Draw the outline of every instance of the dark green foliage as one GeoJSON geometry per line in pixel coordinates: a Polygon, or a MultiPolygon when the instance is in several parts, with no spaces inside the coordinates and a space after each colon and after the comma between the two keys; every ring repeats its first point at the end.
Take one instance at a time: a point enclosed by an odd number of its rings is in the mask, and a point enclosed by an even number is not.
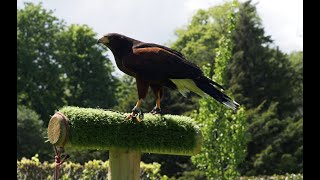
{"type": "Polygon", "coordinates": [[[52,11],[44,10],[41,5],[35,5],[31,3],[26,3],[24,9],[17,9],[17,96],[17,100],[20,104],[25,105],[36,111],[40,115],[41,119],[49,119],[52,112],[60,106],[64,104],[63,95],[64,95],[64,91],[62,87],[62,82],[60,78],[61,69],[56,59],[58,46],[57,45],[58,40],[57,35],[62,29],[62,22],[52,15],[52,11]]]}
{"type": "Polygon", "coordinates": [[[169,179],[172,180],[205,180],[209,179],[207,178],[205,173],[204,172],[197,169],[196,170],[190,171],[186,171],[182,172],[182,175],[180,177],[176,178],[173,177],[169,179]]]}
{"type": "MultiPolygon", "coordinates": [[[[175,49],[181,52],[186,58],[188,60],[193,62],[202,68],[204,65],[213,64],[215,63],[216,53],[215,49],[218,47],[218,40],[220,39],[221,35],[226,33],[226,26],[227,18],[226,14],[230,12],[232,4],[230,1],[221,5],[215,6],[210,8],[206,10],[200,10],[193,16],[191,21],[185,28],[181,28],[177,29],[175,33],[177,37],[176,41],[172,43],[171,48],[175,49]]],[[[170,99],[169,103],[173,105],[170,109],[174,109],[175,114],[182,110],[188,113],[185,114],[191,115],[192,110],[199,110],[199,102],[200,96],[193,94],[188,94],[188,98],[183,98],[178,92],[174,92],[169,94],[170,99]],[[180,98],[175,99],[176,95],[180,98]]],[[[212,77],[214,74],[214,68],[210,68],[207,77],[212,77]]],[[[163,102],[166,102],[164,98],[163,102]]]]}
{"type": "Polygon", "coordinates": [[[294,111],[297,113],[295,113],[298,118],[303,116],[303,52],[301,51],[297,52],[294,52],[290,53],[288,58],[289,58],[293,71],[294,77],[292,86],[293,90],[293,106],[298,108],[294,111]]]}
{"type": "MultiPolygon", "coordinates": [[[[70,162],[66,162],[60,167],[59,172],[59,179],[65,179],[69,180],[72,179],[76,180],[80,179],[83,180],[104,179],[108,179],[108,173],[109,161],[93,160],[84,163],[84,165],[77,163],[70,162]]],[[[17,180],[34,179],[39,179],[43,180],[44,179],[49,180],[53,179],[54,169],[54,163],[43,162],[43,163],[40,162],[37,155],[29,159],[24,158],[17,162],[17,180]]],[[[154,180],[158,179],[165,178],[159,174],[160,168],[160,164],[156,163],[150,164],[146,164],[142,162],[140,164],[140,180],[154,180]]]]}
{"type": "Polygon", "coordinates": [[[198,109],[198,104],[194,102],[196,102],[199,98],[198,95],[194,94],[188,94],[187,97],[182,96],[179,91],[176,90],[174,91],[168,88],[164,88],[164,96],[161,101],[162,105],[162,113],[165,114],[170,114],[183,115],[190,116],[192,112],[196,109],[198,109]]]}
{"type": "MultiPolygon", "coordinates": [[[[230,42],[229,38],[220,38],[229,33],[231,27],[230,25],[230,17],[228,16],[233,10],[231,1],[221,5],[210,8],[207,10],[199,10],[186,29],[178,30],[177,33],[178,37],[177,41],[173,44],[173,48],[182,51],[187,58],[188,59],[203,67],[202,65],[211,66],[211,68],[204,69],[207,77],[213,77],[213,75],[217,73],[216,68],[221,68],[218,71],[219,75],[214,77],[218,78],[218,82],[223,85],[225,85],[225,79],[221,73],[224,73],[225,63],[229,60],[230,54],[229,50],[230,46],[230,42]],[[212,67],[215,62],[217,57],[220,57],[219,65],[214,68],[212,67]],[[219,54],[217,54],[217,48],[220,44],[220,48],[218,50],[219,54]],[[227,26],[230,26],[228,30],[227,26]]],[[[221,167],[216,159],[220,156],[219,151],[222,154],[228,153],[229,149],[223,147],[226,146],[232,149],[237,145],[240,145],[238,154],[240,155],[225,161],[233,160],[229,164],[236,163],[233,159],[242,160],[240,149],[244,150],[241,144],[246,142],[240,139],[241,143],[236,143],[232,146],[229,141],[223,138],[220,138],[219,143],[212,137],[214,136],[211,132],[220,129],[222,130],[218,132],[223,134],[228,131],[226,127],[230,127],[230,124],[242,124],[236,127],[241,129],[245,119],[240,115],[236,122],[225,121],[224,113],[227,109],[222,108],[218,110],[216,109],[220,105],[211,102],[208,100],[206,101],[194,101],[195,104],[202,102],[202,106],[198,112],[202,112],[201,118],[197,117],[196,120],[204,126],[206,133],[205,142],[203,155],[198,155],[198,161],[205,170],[209,174],[219,174],[216,170],[221,167]],[[211,122],[213,117],[209,115],[213,113],[220,114],[214,117],[217,121],[226,123],[220,123],[220,125],[211,122]],[[212,147],[212,144],[218,144],[218,146],[212,147]],[[221,147],[221,151],[217,150],[221,147]]],[[[235,166],[229,165],[230,173],[235,166]]],[[[237,135],[241,136],[243,131],[238,131],[237,135]]],[[[231,142],[234,137],[230,137],[229,139],[231,142]]],[[[217,170],[221,173],[224,170],[217,170]]],[[[225,163],[220,161],[220,164],[225,163]]]]}
{"type": "MultiPolygon", "coordinates": [[[[261,166],[265,166],[266,161],[272,162],[274,159],[271,157],[265,158],[265,148],[269,147],[268,153],[270,153],[270,146],[275,140],[279,138],[279,136],[284,129],[286,124],[284,121],[280,121],[277,117],[275,112],[276,104],[271,105],[267,111],[258,113],[262,106],[248,112],[250,121],[252,120],[249,127],[249,131],[251,135],[250,140],[248,144],[248,152],[247,159],[246,163],[240,166],[241,172],[246,172],[245,174],[249,175],[266,174],[266,172],[270,170],[257,167],[261,166]],[[257,161],[259,154],[264,152],[264,160],[262,161],[261,157],[257,161]],[[253,164],[248,163],[253,160],[253,164]],[[261,171],[263,172],[256,172],[261,171]]],[[[274,166],[269,167],[273,168],[274,166]]]]}
{"type": "Polygon", "coordinates": [[[94,33],[92,29],[85,25],[71,25],[58,35],[60,39],[59,44],[60,51],[58,56],[58,60],[61,64],[63,72],[61,76],[65,84],[65,99],[68,105],[72,105],[84,107],[94,107],[109,108],[115,105],[116,101],[114,94],[117,80],[111,74],[114,70],[112,66],[111,61],[104,56],[105,51],[96,45],[96,33],[94,33]]]}
{"type": "MultiPolygon", "coordinates": [[[[276,49],[270,48],[272,42],[269,36],[266,36],[260,20],[257,14],[255,5],[251,5],[251,1],[247,1],[240,6],[237,25],[232,35],[234,44],[232,57],[228,67],[227,80],[230,91],[234,94],[236,99],[248,109],[248,121],[250,125],[248,130],[251,134],[251,138],[248,147],[248,152],[245,163],[238,167],[242,174],[254,175],[292,172],[293,173],[302,172],[302,158],[301,154],[295,152],[302,148],[302,139],[297,143],[293,143],[290,150],[286,149],[286,143],[292,141],[286,137],[286,129],[291,126],[294,122],[301,117],[302,105],[302,69],[302,65],[295,65],[289,61],[288,57],[277,48],[276,49]],[[289,162],[295,164],[295,167],[288,165],[289,162]]],[[[294,129],[294,133],[299,134],[302,138],[302,130],[294,129]]],[[[296,62],[302,62],[302,57],[297,56],[296,62]]]]}
{"type": "Polygon", "coordinates": [[[45,143],[46,129],[42,127],[43,122],[40,120],[39,115],[32,110],[24,106],[18,106],[17,109],[17,159],[21,159],[23,157],[31,158],[34,154],[34,153],[38,153],[42,159],[46,159],[50,158],[47,154],[52,148],[53,147],[48,144],[50,143],[45,143]]]}
{"type": "Polygon", "coordinates": [[[269,36],[266,36],[259,17],[256,12],[256,7],[250,3],[252,1],[247,1],[240,6],[237,25],[232,35],[232,39],[234,43],[233,51],[233,55],[228,66],[227,80],[229,89],[233,93],[235,98],[248,109],[256,107],[265,101],[263,108],[265,111],[272,102],[280,102],[278,109],[278,115],[285,117],[291,109],[292,89],[293,75],[290,63],[284,54],[277,49],[273,49],[269,48],[272,42],[269,36]]]}
{"type": "Polygon", "coordinates": [[[73,148],[98,149],[100,150],[114,148],[120,148],[138,150],[145,152],[171,154],[180,154],[189,155],[194,154],[194,149],[197,145],[199,133],[196,126],[191,118],[180,116],[171,115],[157,116],[146,114],[144,119],[141,123],[136,124],[131,121],[126,119],[126,115],[110,111],[106,111],[102,109],[83,108],[73,107],[65,107],[59,110],[68,117],[71,123],[69,136],[70,138],[70,143],[73,148]]]}
{"type": "MultiPolygon", "coordinates": [[[[302,124],[303,106],[302,94],[303,85],[302,81],[303,77],[302,52],[293,53],[288,56],[277,49],[272,48],[273,44],[270,36],[266,36],[259,17],[256,12],[255,6],[249,1],[244,3],[240,3],[240,8],[237,14],[238,16],[232,35],[232,49],[230,61],[228,64],[224,80],[222,84],[226,87],[234,99],[246,107],[248,118],[250,125],[248,131],[251,135],[246,162],[239,166],[240,172],[257,175],[266,171],[270,174],[278,172],[302,172],[302,137],[298,142],[294,143],[285,136],[286,129],[299,120],[302,124]],[[284,165],[284,162],[295,162],[295,168],[288,165],[284,165]],[[290,150],[284,148],[287,141],[291,142],[290,150]],[[269,162],[278,162],[283,165],[276,166],[269,162]],[[265,150],[269,145],[272,145],[272,149],[265,150]],[[259,173],[254,170],[258,169],[259,173]],[[267,163],[267,159],[271,159],[267,163]]],[[[226,18],[231,6],[227,3],[207,10],[202,10],[197,13],[186,29],[178,30],[177,34],[178,38],[173,47],[183,52],[186,57],[197,63],[197,58],[205,65],[216,61],[216,57],[213,62],[212,55],[217,53],[214,49],[218,44],[217,39],[226,34],[226,18]],[[210,40],[205,41],[206,37],[210,40]]],[[[214,74],[215,78],[219,77],[220,67],[210,68],[209,75],[214,74]]],[[[297,128],[293,128],[294,134],[302,136],[302,129],[297,128]]],[[[222,52],[221,57],[227,57],[226,52],[222,52]]]]}
{"type": "Polygon", "coordinates": [[[232,35],[234,44],[233,51],[233,55],[228,68],[228,80],[230,89],[233,93],[236,99],[239,99],[239,103],[250,109],[259,105],[264,99],[271,97],[264,94],[270,89],[265,86],[268,82],[265,81],[269,79],[271,67],[269,63],[271,56],[268,52],[268,48],[263,46],[271,43],[270,37],[264,36],[264,30],[261,24],[260,19],[256,13],[256,9],[255,6],[251,5],[250,1],[240,5],[237,25],[232,35]]]}
{"type": "MultiPolygon", "coordinates": [[[[226,2],[226,3],[212,7],[206,10],[198,10],[196,14],[192,18],[191,22],[184,28],[176,30],[177,40],[172,44],[172,48],[182,52],[188,60],[192,61],[200,67],[204,65],[210,64],[214,64],[216,55],[215,48],[219,47],[218,46],[218,42],[222,34],[226,34],[226,25],[228,21],[226,14],[230,13],[232,4],[231,2],[226,2]]],[[[207,77],[212,77],[215,71],[211,68],[207,77]]]]}
{"type": "Polygon", "coordinates": [[[240,171],[244,174],[251,175],[265,174],[266,175],[290,173],[303,173],[303,119],[297,119],[291,118],[279,119],[276,114],[277,110],[277,104],[271,104],[267,111],[261,111],[261,107],[250,110],[249,115],[250,124],[249,131],[251,135],[251,139],[248,146],[248,155],[246,158],[246,162],[239,166],[240,171]]]}
{"type": "MultiPolygon", "coordinates": [[[[292,173],[302,173],[303,169],[303,158],[302,154],[303,148],[303,127],[303,119],[295,120],[291,118],[281,119],[277,118],[276,110],[277,106],[276,104],[272,104],[267,111],[262,113],[250,111],[253,117],[249,117],[254,121],[250,124],[249,130],[252,135],[252,139],[248,146],[248,154],[252,155],[244,165],[240,166],[244,172],[249,175],[262,174],[266,175],[292,173]]],[[[255,111],[259,111],[258,107],[255,111]]]]}
{"type": "Polygon", "coordinates": [[[296,174],[286,173],[282,175],[278,175],[274,174],[270,176],[263,175],[261,176],[244,176],[234,179],[237,180],[274,180],[272,179],[279,180],[303,180],[303,174],[296,174]]]}
{"type": "MultiPolygon", "coordinates": [[[[54,16],[52,11],[45,10],[41,4],[35,5],[27,2],[23,8],[17,10],[17,103],[24,105],[34,110],[40,115],[39,120],[44,122],[42,125],[45,132],[49,119],[54,111],[65,105],[76,105],[84,107],[93,107],[110,108],[116,103],[115,92],[117,84],[117,79],[111,74],[114,70],[109,59],[105,57],[105,50],[99,48],[96,44],[95,33],[92,29],[85,25],[73,25],[67,26],[60,20],[54,16]]],[[[22,144],[18,146],[18,157],[21,154],[28,154],[27,157],[38,153],[42,160],[52,159],[53,153],[49,142],[44,145],[50,147],[49,152],[35,148],[44,144],[45,139],[40,142],[35,138],[34,131],[19,131],[18,136],[23,133],[29,139],[24,139],[20,141],[22,144]],[[27,143],[28,141],[33,142],[37,142],[37,145],[31,145],[27,143]],[[20,146],[27,147],[34,152],[29,151],[24,148],[20,149],[20,146]]],[[[70,154],[75,161],[82,162],[86,161],[90,158],[107,158],[100,152],[90,152],[90,155],[84,156],[87,151],[81,152],[77,151],[70,154]]],[[[43,137],[48,136],[44,133],[43,137]]]]}
{"type": "Polygon", "coordinates": [[[78,163],[83,164],[88,161],[95,159],[99,159],[100,160],[105,161],[109,159],[109,154],[108,150],[94,150],[78,149],[74,149],[70,148],[69,150],[68,148],[68,153],[70,156],[69,160],[75,163],[78,163]]]}
{"type": "Polygon", "coordinates": [[[54,16],[52,11],[45,10],[41,5],[35,5],[31,3],[26,3],[23,9],[17,9],[17,89],[18,103],[29,107],[33,109],[39,114],[45,126],[53,111],[65,105],[75,105],[85,107],[93,107],[110,108],[116,104],[115,93],[117,82],[116,78],[110,74],[114,71],[109,59],[104,56],[105,51],[96,45],[96,35],[91,28],[85,25],[74,25],[66,26],[64,23],[54,16]]]}
{"type": "Polygon", "coordinates": [[[169,177],[178,177],[182,176],[184,172],[190,170],[194,170],[195,168],[192,163],[190,159],[190,156],[172,155],[162,154],[154,154],[144,153],[141,158],[142,162],[148,163],[157,162],[161,164],[161,173],[162,175],[166,175],[169,177]]]}
{"type": "MultiPolygon", "coordinates": [[[[239,175],[237,168],[244,159],[246,152],[247,137],[246,130],[247,128],[246,115],[243,107],[241,107],[235,112],[232,111],[223,106],[216,101],[209,99],[202,98],[199,102],[199,113],[194,116],[200,126],[203,133],[204,139],[201,153],[192,157],[193,162],[197,165],[197,167],[204,171],[206,175],[209,179],[233,179],[239,175]]],[[[232,47],[232,43],[230,35],[234,28],[236,18],[235,13],[238,2],[234,1],[231,11],[227,15],[227,23],[226,27],[227,33],[219,38],[219,45],[216,51],[216,57],[214,66],[215,70],[214,80],[219,84],[223,84],[226,80],[225,76],[228,63],[231,56],[232,47]]],[[[204,67],[207,77],[211,69],[213,69],[213,65],[208,65],[210,66],[204,67]]]]}

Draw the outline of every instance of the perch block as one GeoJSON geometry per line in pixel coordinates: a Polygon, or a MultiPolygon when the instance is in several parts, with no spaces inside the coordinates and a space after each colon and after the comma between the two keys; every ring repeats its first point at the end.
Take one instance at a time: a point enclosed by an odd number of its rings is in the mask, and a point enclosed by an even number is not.
{"type": "Polygon", "coordinates": [[[199,153],[201,149],[202,137],[199,127],[194,122],[191,118],[183,116],[171,115],[157,115],[145,114],[144,119],[141,123],[136,124],[126,118],[127,114],[100,109],[72,107],[64,107],[53,115],[48,125],[48,137],[51,144],[62,147],[71,148],[91,149],[104,150],[109,150],[109,160],[110,164],[108,174],[108,179],[120,180],[139,179],[140,173],[140,161],[141,153],[153,153],[191,156],[199,153]]]}

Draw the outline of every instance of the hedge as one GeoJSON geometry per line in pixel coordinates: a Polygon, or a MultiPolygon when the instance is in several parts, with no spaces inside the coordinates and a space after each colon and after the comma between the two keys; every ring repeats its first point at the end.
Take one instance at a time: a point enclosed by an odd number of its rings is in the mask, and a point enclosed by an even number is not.
{"type": "MultiPolygon", "coordinates": [[[[65,162],[60,168],[59,175],[59,179],[64,180],[106,180],[108,171],[108,161],[92,160],[82,165],[78,163],[69,162],[65,162]]],[[[41,163],[36,155],[30,159],[22,158],[21,161],[17,161],[17,180],[37,179],[38,180],[52,180],[53,176],[54,168],[54,162],[50,163],[46,162],[41,163]]],[[[160,174],[160,169],[161,165],[157,163],[147,164],[140,162],[140,180],[147,180],[187,180],[195,179],[199,178],[202,179],[204,178],[202,173],[198,173],[194,174],[193,172],[185,173],[182,177],[176,178],[173,177],[169,178],[160,174]]],[[[303,174],[286,174],[284,175],[260,176],[243,176],[235,179],[238,180],[303,180],[303,174]]]]}
{"type": "Polygon", "coordinates": [[[303,180],[303,175],[301,174],[290,174],[288,173],[284,175],[280,175],[264,176],[245,176],[235,179],[238,180],[303,180]]]}
{"type": "MultiPolygon", "coordinates": [[[[59,179],[64,180],[103,180],[107,179],[108,175],[108,171],[109,161],[93,160],[87,162],[83,165],[78,163],[74,163],[69,161],[65,162],[59,169],[59,179]]],[[[38,154],[30,159],[23,158],[19,161],[17,161],[17,180],[27,180],[31,179],[44,180],[52,180],[54,171],[54,162],[50,163],[46,162],[41,163],[38,158],[38,154]]],[[[141,162],[140,165],[140,179],[145,180],[159,180],[161,179],[164,180],[168,177],[160,175],[160,164],[156,163],[148,164],[141,162]]]]}

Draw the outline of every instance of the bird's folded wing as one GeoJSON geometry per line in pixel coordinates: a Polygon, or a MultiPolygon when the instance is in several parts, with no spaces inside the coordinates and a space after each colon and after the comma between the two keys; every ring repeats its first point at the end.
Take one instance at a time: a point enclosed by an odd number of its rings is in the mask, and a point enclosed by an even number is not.
{"type": "Polygon", "coordinates": [[[181,58],[185,59],[185,58],[182,53],[179,52],[173,49],[169,48],[165,46],[160,45],[151,43],[140,43],[138,44],[134,46],[133,45],[133,49],[143,48],[147,48],[150,47],[148,48],[156,47],[161,48],[170,52],[180,57],[181,58]]]}
{"type": "Polygon", "coordinates": [[[136,58],[132,61],[135,63],[133,68],[138,72],[143,73],[147,75],[152,74],[155,76],[164,76],[167,78],[174,78],[178,79],[191,78],[197,78],[203,74],[200,68],[191,62],[185,59],[181,53],[167,47],[155,44],[147,43],[140,43],[133,47],[133,53],[136,58]]]}

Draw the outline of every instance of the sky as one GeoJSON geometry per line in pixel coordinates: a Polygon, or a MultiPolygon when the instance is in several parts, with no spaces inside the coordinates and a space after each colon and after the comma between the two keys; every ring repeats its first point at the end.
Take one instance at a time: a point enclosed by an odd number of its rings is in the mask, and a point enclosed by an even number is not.
{"type": "MultiPolygon", "coordinates": [[[[175,40],[174,32],[178,28],[186,26],[198,9],[205,9],[223,3],[223,0],[26,0],[17,0],[17,8],[23,8],[23,2],[31,2],[35,3],[42,2],[44,8],[54,10],[54,15],[63,20],[68,24],[87,24],[98,34],[97,38],[111,32],[116,32],[146,42],[150,42],[160,44],[166,44],[175,40]]],[[[288,53],[295,51],[303,50],[303,5],[302,0],[253,0],[253,3],[257,3],[257,11],[261,18],[265,31],[266,35],[270,35],[274,42],[283,52],[288,53]]],[[[113,56],[109,53],[108,56],[114,62],[113,56]]]]}

